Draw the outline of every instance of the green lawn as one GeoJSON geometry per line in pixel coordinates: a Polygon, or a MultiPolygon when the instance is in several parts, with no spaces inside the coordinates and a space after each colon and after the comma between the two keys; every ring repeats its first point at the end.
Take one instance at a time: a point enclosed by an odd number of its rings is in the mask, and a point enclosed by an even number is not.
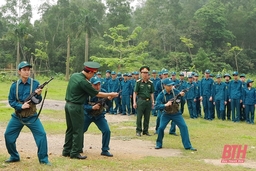
{"type": "MultiPolygon", "coordinates": [[[[243,122],[239,123],[235,123],[228,121],[212,120],[214,121],[207,121],[200,118],[195,120],[193,119],[189,119],[187,110],[185,110],[184,116],[188,126],[192,145],[199,150],[193,153],[189,151],[184,150],[179,136],[177,137],[166,134],[164,139],[163,150],[171,148],[172,149],[180,149],[183,155],[176,157],[158,157],[150,156],[133,159],[135,158],[128,159],[124,157],[119,158],[115,157],[111,158],[107,158],[99,156],[89,156],[85,161],[73,160],[58,156],[50,156],[50,159],[53,164],[51,167],[39,165],[35,156],[30,160],[24,160],[18,163],[8,165],[4,164],[1,165],[2,170],[84,170],[133,170],[137,171],[141,170],[145,171],[157,170],[155,171],[163,170],[170,171],[168,170],[183,171],[187,170],[210,171],[227,171],[256,170],[240,166],[225,165],[219,166],[211,164],[205,163],[203,159],[216,159],[220,162],[224,145],[228,144],[233,145],[235,144],[248,145],[246,160],[248,160],[256,162],[256,125],[248,125],[243,122]]],[[[66,128],[64,114],[64,110],[57,111],[44,109],[41,116],[47,134],[64,134],[66,128]]],[[[129,121],[110,123],[112,139],[123,139],[124,137],[131,140],[139,138],[135,136],[135,117],[130,117],[129,121]],[[125,127],[125,129],[120,128],[125,127]]],[[[67,82],[58,80],[53,80],[48,87],[48,99],[57,99],[64,100],[65,90],[67,82]]],[[[0,103],[0,127],[5,128],[10,117],[12,109],[0,103]]],[[[7,94],[10,84],[11,83],[0,83],[1,91],[1,100],[6,100],[3,94],[7,94]]],[[[93,123],[86,134],[95,134],[100,136],[101,133],[93,123]]],[[[149,133],[154,134],[155,121],[156,117],[151,117],[150,126],[151,132],[149,133]]],[[[156,135],[149,137],[142,136],[138,139],[146,140],[155,143],[156,135]]],[[[1,161],[5,160],[8,156],[7,152],[0,155],[0,159],[1,161]]],[[[22,130],[25,132],[30,131],[27,129],[22,130]]],[[[179,135],[179,130],[176,131],[179,135]]]]}

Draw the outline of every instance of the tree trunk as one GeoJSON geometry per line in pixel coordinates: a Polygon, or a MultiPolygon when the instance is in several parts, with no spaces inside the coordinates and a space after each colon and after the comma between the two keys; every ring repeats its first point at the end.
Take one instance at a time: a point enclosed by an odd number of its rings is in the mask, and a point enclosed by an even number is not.
{"type": "Polygon", "coordinates": [[[88,62],[88,57],[89,51],[88,53],[89,47],[89,37],[88,32],[86,32],[85,41],[85,62],[88,62]]]}
{"type": "Polygon", "coordinates": [[[67,52],[66,67],[66,81],[70,80],[69,79],[69,65],[70,51],[70,37],[68,34],[67,47],[67,52]]]}
{"type": "Polygon", "coordinates": [[[237,72],[239,72],[238,69],[237,54],[235,53],[234,52],[235,56],[235,60],[237,72]]]}
{"type": "Polygon", "coordinates": [[[31,64],[33,68],[32,67],[31,77],[34,79],[36,76],[36,67],[34,63],[33,56],[31,56],[30,60],[30,64],[31,64]]]}
{"type": "Polygon", "coordinates": [[[20,53],[19,48],[20,50],[20,43],[18,39],[17,46],[17,54],[16,67],[18,70],[18,66],[20,62],[20,53]]]}

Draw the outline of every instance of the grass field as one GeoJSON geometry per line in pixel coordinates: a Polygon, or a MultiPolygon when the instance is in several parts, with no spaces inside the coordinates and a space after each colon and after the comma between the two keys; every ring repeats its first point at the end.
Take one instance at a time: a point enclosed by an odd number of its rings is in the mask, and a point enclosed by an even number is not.
{"type": "MultiPolygon", "coordinates": [[[[35,156],[32,160],[27,160],[17,163],[8,165],[3,163],[0,167],[3,170],[88,170],[134,170],[138,171],[153,170],[168,170],[183,171],[187,170],[210,171],[225,171],[256,170],[256,168],[250,169],[250,163],[256,163],[256,125],[249,125],[243,122],[239,123],[235,123],[228,121],[212,120],[214,121],[207,121],[200,118],[195,120],[193,119],[189,119],[187,109],[184,114],[184,116],[188,126],[192,145],[199,150],[197,152],[193,152],[184,150],[181,141],[180,137],[171,136],[166,134],[164,139],[163,150],[168,149],[178,149],[182,152],[182,156],[170,157],[163,157],[149,156],[138,158],[130,157],[132,158],[122,157],[105,158],[99,155],[95,156],[89,156],[85,161],[73,160],[58,156],[50,156],[50,159],[53,165],[52,167],[39,165],[35,156]],[[206,159],[219,162],[220,164],[223,148],[227,144],[233,145],[235,144],[248,145],[246,160],[248,163],[247,167],[231,165],[216,165],[205,162],[206,159]]],[[[43,124],[48,135],[55,135],[64,134],[66,128],[63,109],[59,111],[53,110],[45,109],[43,113],[43,124]]],[[[112,139],[121,139],[125,137],[132,140],[139,138],[135,136],[135,117],[130,117],[129,121],[110,123],[112,139]],[[121,127],[125,127],[125,129],[120,129],[121,127]]],[[[59,80],[53,80],[49,85],[47,99],[65,100],[64,99],[67,82],[59,80]]],[[[0,127],[5,128],[9,120],[12,109],[0,103],[0,127]]],[[[0,85],[0,100],[6,100],[11,82],[2,82],[0,85]]],[[[100,136],[100,133],[95,125],[93,123],[86,134],[95,134],[100,136]]],[[[0,161],[4,161],[9,156],[7,151],[0,151],[0,161]]],[[[148,137],[144,136],[138,139],[141,139],[155,143],[156,135],[148,137]]],[[[150,133],[153,134],[155,125],[155,121],[156,117],[151,117],[150,126],[151,130],[150,133]]],[[[29,132],[29,129],[23,129],[23,132],[29,132]]],[[[41,83],[47,79],[39,80],[41,83]]],[[[176,131],[179,135],[179,130],[176,131]]],[[[63,139],[59,140],[63,142],[63,139]]]]}

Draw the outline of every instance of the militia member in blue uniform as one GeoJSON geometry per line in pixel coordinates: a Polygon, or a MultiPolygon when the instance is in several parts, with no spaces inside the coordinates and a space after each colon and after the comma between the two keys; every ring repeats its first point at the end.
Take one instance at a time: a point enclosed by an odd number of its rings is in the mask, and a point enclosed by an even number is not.
{"type": "MultiPolygon", "coordinates": [[[[106,112],[101,104],[97,103],[95,103],[99,101],[99,98],[95,96],[93,97],[89,96],[84,105],[84,130],[83,128],[84,133],[87,131],[90,125],[90,124],[94,122],[102,133],[102,146],[101,151],[102,149],[101,155],[109,157],[110,157],[114,156],[108,151],[110,149],[109,146],[111,132],[107,121],[105,118],[105,114],[106,112]]],[[[92,84],[92,86],[95,90],[103,92],[106,92],[106,90],[102,89],[101,86],[101,81],[99,78],[95,77],[94,77],[90,79],[90,81],[92,84]]],[[[111,97],[108,97],[105,102],[111,99],[111,97]]]]}
{"type": "Polygon", "coordinates": [[[196,111],[197,117],[202,117],[201,114],[201,106],[200,95],[200,91],[201,81],[198,80],[198,76],[199,77],[197,73],[195,73],[194,76],[194,82],[197,89],[197,91],[196,96],[197,94],[196,101],[196,111]]]}
{"type": "Polygon", "coordinates": [[[150,117],[150,112],[151,110],[154,106],[154,87],[153,83],[149,78],[148,71],[149,73],[150,69],[148,66],[142,66],[140,69],[140,70],[142,77],[141,79],[136,82],[134,90],[133,98],[134,104],[133,103],[135,110],[137,107],[137,115],[136,126],[137,124],[136,131],[136,135],[140,137],[142,132],[144,136],[145,135],[150,136],[149,132],[148,132],[150,117]],[[143,129],[142,128],[142,116],[144,116],[143,129]],[[138,96],[138,100],[137,98],[138,96]]]}
{"type": "MultiPolygon", "coordinates": [[[[240,119],[241,121],[245,121],[246,119],[245,109],[243,107],[243,103],[242,101],[240,108],[241,109],[240,112],[240,119]]],[[[242,89],[243,89],[247,87],[246,82],[246,78],[245,74],[241,74],[240,76],[240,80],[242,83],[242,89]]]]}
{"type": "MultiPolygon", "coordinates": [[[[158,81],[160,81],[160,78],[158,77],[157,76],[156,70],[152,70],[152,77],[149,79],[153,82],[154,86],[155,88],[156,86],[158,81]]],[[[157,116],[157,112],[154,108],[152,111],[152,115],[157,116]]],[[[158,94],[158,93],[155,89],[154,96],[154,101],[155,101],[158,94]]]]}
{"type": "Polygon", "coordinates": [[[16,148],[16,140],[19,136],[20,132],[25,125],[30,129],[33,135],[37,145],[38,149],[37,153],[40,165],[41,164],[51,165],[48,159],[48,153],[47,140],[46,133],[42,124],[39,118],[37,118],[36,104],[32,102],[28,101],[29,102],[23,102],[31,93],[35,92],[37,95],[33,96],[41,102],[42,98],[41,94],[42,90],[38,88],[39,82],[29,77],[31,71],[32,65],[23,60],[18,66],[18,72],[20,79],[11,85],[9,94],[8,98],[10,106],[15,109],[16,112],[11,115],[11,118],[8,124],[4,135],[5,137],[5,141],[6,147],[11,157],[4,162],[8,162],[7,163],[20,161],[20,157],[18,152],[16,148]]]}
{"type": "Polygon", "coordinates": [[[213,103],[214,104],[216,108],[218,120],[219,119],[225,120],[225,116],[224,112],[225,106],[227,103],[228,98],[227,93],[227,89],[228,91],[227,85],[223,82],[221,81],[221,77],[220,75],[216,75],[217,81],[214,83],[212,91],[213,103]]]}
{"type": "Polygon", "coordinates": [[[82,147],[83,143],[84,115],[84,111],[83,106],[86,100],[89,96],[106,97],[110,96],[113,97],[118,97],[118,92],[108,93],[100,92],[94,89],[89,81],[94,75],[97,71],[100,66],[97,62],[85,62],[83,71],[79,73],[75,73],[71,76],[67,87],[65,100],[66,100],[65,110],[67,130],[66,131],[64,148],[62,154],[63,156],[72,158],[77,159],[86,159],[87,157],[80,154],[82,147]]]}
{"type": "Polygon", "coordinates": [[[99,79],[100,77],[101,83],[102,86],[104,83],[104,79],[102,77],[101,72],[97,72],[96,74],[99,79]]]}
{"type": "Polygon", "coordinates": [[[120,97],[122,102],[121,101],[122,107],[122,114],[125,115],[126,115],[126,111],[129,116],[131,114],[131,110],[130,101],[132,97],[132,87],[131,83],[128,79],[128,74],[126,73],[124,73],[123,76],[124,79],[121,82],[121,93],[120,97]]]}
{"type": "MultiPolygon", "coordinates": [[[[231,104],[229,100],[227,100],[227,102],[225,106],[224,115],[225,119],[227,116],[227,120],[231,120],[231,104]]],[[[231,78],[231,76],[227,73],[224,75],[225,83],[226,84],[228,89],[227,91],[227,95],[228,97],[230,96],[229,93],[229,85],[231,78]]]]}
{"type": "MultiPolygon", "coordinates": [[[[103,84],[100,86],[107,91],[108,91],[108,85],[109,81],[111,78],[111,71],[110,70],[106,70],[106,75],[105,73],[106,77],[104,79],[103,84]]],[[[108,108],[106,110],[107,114],[108,112],[109,114],[110,110],[112,103],[111,101],[107,101],[107,104],[108,108]]]]}
{"type": "MultiPolygon", "coordinates": [[[[168,71],[167,69],[163,69],[161,72],[161,78],[157,83],[155,90],[155,93],[156,91],[158,95],[162,90],[163,92],[164,88],[162,81],[163,80],[167,78],[168,78],[168,71]]],[[[162,111],[160,110],[158,110],[157,117],[156,121],[155,134],[157,134],[157,130],[160,124],[160,118],[162,114],[162,111]]]]}
{"type": "MultiPolygon", "coordinates": [[[[122,114],[123,113],[122,108],[122,103],[121,98],[119,93],[118,100],[118,106],[117,111],[119,112],[116,112],[122,114]]],[[[121,86],[121,81],[125,78],[122,77],[122,73],[120,72],[118,72],[117,74],[117,78],[119,81],[121,86]]]]}
{"type": "Polygon", "coordinates": [[[193,76],[191,75],[188,76],[187,88],[190,88],[188,92],[185,95],[185,99],[187,100],[187,104],[190,117],[190,118],[194,119],[197,118],[196,107],[196,99],[198,91],[198,90],[194,82],[193,81],[193,76]]]}
{"type": "Polygon", "coordinates": [[[174,81],[175,85],[174,84],[175,88],[177,88],[178,89],[180,85],[179,86],[180,81],[176,78],[176,72],[172,72],[171,75],[171,79],[173,83],[174,81]]]}
{"type": "MultiPolygon", "coordinates": [[[[176,88],[180,91],[181,91],[187,88],[187,83],[184,79],[184,73],[182,72],[180,72],[179,77],[180,75],[179,86],[176,88]]],[[[177,136],[176,131],[176,125],[174,121],[172,119],[170,130],[169,129],[169,134],[177,136]]],[[[181,100],[180,105],[181,114],[183,114],[184,110],[185,100],[186,99],[182,96],[180,100],[181,100]]]]}
{"type": "Polygon", "coordinates": [[[205,76],[201,81],[201,85],[200,99],[203,103],[204,115],[204,119],[208,120],[212,120],[213,119],[212,112],[212,91],[213,81],[210,77],[209,79],[210,72],[211,71],[207,69],[205,72],[205,76]]]}
{"type": "Polygon", "coordinates": [[[133,99],[134,89],[136,82],[139,78],[139,72],[138,71],[134,71],[133,74],[133,79],[131,79],[132,91],[132,97],[131,101],[132,109],[132,114],[136,114],[136,110],[133,106],[133,99]]]}
{"type": "Polygon", "coordinates": [[[254,124],[254,115],[256,103],[256,92],[255,88],[252,87],[252,83],[255,82],[249,79],[247,80],[247,84],[246,88],[243,89],[243,108],[245,109],[246,117],[246,122],[249,124],[254,124]]]}
{"type": "MultiPolygon", "coordinates": [[[[115,71],[112,71],[111,74],[112,78],[108,81],[108,92],[119,92],[120,90],[120,83],[119,79],[118,79],[115,71]]],[[[119,105],[119,97],[115,97],[117,98],[112,99],[111,103],[110,112],[112,114],[117,114],[117,112],[119,105]],[[115,102],[115,106],[114,104],[115,102]]]]}
{"type": "Polygon", "coordinates": [[[179,108],[177,103],[170,100],[179,94],[183,97],[185,93],[173,88],[174,84],[170,79],[166,79],[164,80],[163,81],[164,87],[165,89],[158,95],[155,107],[158,110],[162,110],[163,112],[162,117],[161,115],[160,125],[158,129],[158,137],[157,137],[155,149],[161,149],[163,144],[164,133],[164,129],[165,129],[170,120],[172,120],[176,123],[179,128],[180,129],[182,142],[185,149],[188,150],[196,151],[198,149],[193,148],[190,142],[190,140],[187,126],[179,108]],[[175,111],[174,109],[168,110],[167,108],[175,105],[175,111]]]}
{"type": "Polygon", "coordinates": [[[233,74],[234,80],[231,81],[229,85],[229,101],[231,102],[232,120],[234,122],[239,122],[240,120],[240,109],[242,101],[242,83],[238,78],[238,73],[236,70],[233,74]]]}

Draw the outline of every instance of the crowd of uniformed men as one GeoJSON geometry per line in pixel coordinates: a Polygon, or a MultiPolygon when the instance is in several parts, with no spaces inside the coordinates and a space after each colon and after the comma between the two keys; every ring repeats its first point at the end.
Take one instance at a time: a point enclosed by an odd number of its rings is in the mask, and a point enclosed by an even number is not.
{"type": "MultiPolygon", "coordinates": [[[[255,89],[252,86],[253,81],[249,79],[246,82],[245,74],[239,75],[236,71],[232,73],[233,79],[231,79],[231,75],[227,73],[223,76],[219,75],[214,76],[210,72],[210,70],[206,70],[200,81],[199,76],[197,73],[192,72],[185,77],[186,73],[180,71],[178,79],[175,72],[170,72],[166,69],[161,70],[163,71],[158,72],[155,70],[152,71],[149,77],[154,86],[154,101],[159,93],[164,89],[162,81],[166,78],[169,78],[174,83],[174,87],[180,91],[189,88],[189,90],[181,100],[180,107],[181,113],[183,113],[185,103],[187,103],[190,118],[194,119],[200,117],[202,117],[207,120],[211,120],[215,119],[215,115],[218,119],[225,120],[230,120],[234,122],[246,121],[247,123],[254,124],[254,112],[256,101],[255,89]],[[202,116],[201,107],[202,103],[204,116],[202,116]]],[[[129,73],[124,73],[106,70],[106,78],[102,78],[101,72],[97,72],[96,74],[101,80],[102,87],[108,92],[120,92],[119,97],[113,99],[111,103],[108,104],[109,108],[107,112],[111,114],[118,114],[127,115],[136,114],[136,111],[133,107],[133,98],[132,98],[136,81],[140,80],[140,73],[136,71],[129,73]]],[[[169,134],[175,134],[175,124],[173,124],[169,134]]],[[[157,116],[159,111],[152,109],[152,115],[157,116]]]]}

